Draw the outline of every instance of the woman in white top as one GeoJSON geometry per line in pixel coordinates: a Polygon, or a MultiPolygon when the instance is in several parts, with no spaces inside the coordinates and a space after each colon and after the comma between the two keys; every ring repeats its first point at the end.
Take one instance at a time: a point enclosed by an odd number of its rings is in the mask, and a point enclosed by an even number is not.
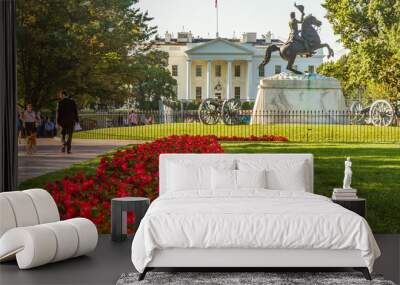
{"type": "Polygon", "coordinates": [[[36,152],[36,129],[37,117],[36,112],[34,112],[31,104],[28,104],[26,109],[23,114],[23,123],[27,140],[27,153],[29,154],[33,154],[31,153],[36,152]]]}

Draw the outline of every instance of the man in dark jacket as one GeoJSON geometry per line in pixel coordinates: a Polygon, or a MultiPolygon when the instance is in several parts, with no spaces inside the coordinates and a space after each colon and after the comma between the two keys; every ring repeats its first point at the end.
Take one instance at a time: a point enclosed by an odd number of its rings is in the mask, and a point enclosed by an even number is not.
{"type": "Polygon", "coordinates": [[[61,151],[63,152],[67,151],[67,153],[71,153],[72,134],[74,130],[75,124],[79,122],[77,107],[75,101],[70,98],[65,91],[61,91],[58,95],[59,95],[59,102],[57,110],[57,125],[61,127],[62,143],[63,145],[61,151]]]}

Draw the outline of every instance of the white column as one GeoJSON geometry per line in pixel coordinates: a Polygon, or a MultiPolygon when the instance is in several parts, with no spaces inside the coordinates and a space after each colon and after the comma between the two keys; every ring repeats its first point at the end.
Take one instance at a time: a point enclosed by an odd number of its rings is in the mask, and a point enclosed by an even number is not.
{"type": "Polygon", "coordinates": [[[231,99],[233,97],[232,94],[232,61],[228,61],[227,70],[227,94],[226,99],[231,99]]]}
{"type": "Polygon", "coordinates": [[[192,63],[190,59],[189,58],[186,62],[186,100],[190,100],[191,96],[191,73],[192,63]]]}
{"type": "Polygon", "coordinates": [[[208,60],[207,67],[207,90],[206,97],[207,95],[206,99],[211,98],[212,94],[211,85],[211,80],[212,68],[212,64],[211,60],[208,60]]]}
{"type": "Polygon", "coordinates": [[[253,89],[253,64],[252,60],[248,60],[250,61],[247,61],[247,97],[246,95],[248,101],[249,99],[250,101],[252,93],[253,89]]]}

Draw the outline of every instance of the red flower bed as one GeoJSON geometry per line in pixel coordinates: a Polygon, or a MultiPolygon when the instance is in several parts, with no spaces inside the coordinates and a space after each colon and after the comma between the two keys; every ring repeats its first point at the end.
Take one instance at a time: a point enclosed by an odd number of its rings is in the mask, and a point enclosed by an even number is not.
{"type": "Polygon", "coordinates": [[[276,141],[285,142],[289,141],[287,137],[283,136],[275,135],[267,135],[257,136],[251,135],[253,136],[244,137],[232,136],[230,137],[226,136],[218,137],[218,140],[221,141],[276,141]]]}
{"type": "MultiPolygon", "coordinates": [[[[148,197],[152,200],[158,196],[158,171],[159,155],[163,153],[222,153],[223,151],[215,136],[171,136],[148,143],[136,145],[129,149],[117,152],[110,156],[103,156],[94,175],[87,175],[83,173],[79,173],[74,176],[68,176],[60,181],[50,182],[44,187],[50,192],[57,204],[63,220],[79,216],[88,218],[94,222],[101,233],[108,233],[110,229],[110,200],[115,197],[134,196],[148,197]]],[[[128,218],[128,222],[132,223],[134,218],[131,214],[128,218]]]]}

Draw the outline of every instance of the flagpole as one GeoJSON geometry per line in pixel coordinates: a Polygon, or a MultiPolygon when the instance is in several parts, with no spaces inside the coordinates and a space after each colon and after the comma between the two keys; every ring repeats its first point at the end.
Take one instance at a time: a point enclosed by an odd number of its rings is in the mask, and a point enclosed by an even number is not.
{"type": "Polygon", "coordinates": [[[218,7],[218,0],[215,0],[216,16],[216,27],[217,29],[216,34],[216,38],[219,38],[219,22],[218,7]]]}

